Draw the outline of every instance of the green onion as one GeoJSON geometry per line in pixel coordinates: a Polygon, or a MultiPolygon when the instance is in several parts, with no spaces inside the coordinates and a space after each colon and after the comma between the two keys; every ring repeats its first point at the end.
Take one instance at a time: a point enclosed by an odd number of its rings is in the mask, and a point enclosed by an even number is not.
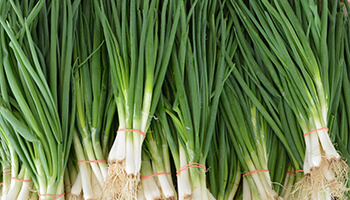
{"type": "MultiPolygon", "coordinates": [[[[39,11],[46,12],[46,6],[40,0],[28,14],[26,20],[23,19],[23,14],[18,4],[12,4],[10,11],[16,14],[6,19],[0,17],[1,27],[6,31],[6,37],[3,33],[1,40],[7,42],[3,43],[3,54],[4,62],[0,64],[6,78],[2,80],[7,83],[2,85],[2,95],[3,100],[0,110],[3,128],[6,124],[12,127],[13,131],[5,131],[9,138],[16,152],[28,171],[41,197],[44,195],[56,195],[62,199],[64,194],[63,176],[69,153],[71,141],[70,133],[74,124],[75,108],[74,100],[70,100],[71,92],[71,67],[72,56],[69,44],[73,38],[74,18],[75,11],[70,1],[65,1],[61,8],[64,12],[62,25],[64,38],[60,47],[62,58],[59,72],[50,72],[59,77],[57,94],[53,95],[49,87],[49,81],[45,75],[49,69],[43,58],[46,55],[47,49],[41,49],[49,46],[42,43],[42,39],[47,37],[46,32],[49,26],[40,26],[37,32],[33,31],[35,27],[32,23],[36,20],[45,25],[47,16],[43,15],[39,15],[39,11]],[[54,96],[60,97],[56,102],[54,96]],[[14,22],[16,18],[20,23],[14,22]],[[8,90],[8,93],[3,90],[8,90]]],[[[27,172],[23,172],[25,179],[27,176],[27,172]]],[[[58,49],[53,49],[57,53],[58,49]]]]}
{"type": "MultiPolygon", "coordinates": [[[[343,165],[345,164],[335,149],[326,129],[332,106],[336,106],[337,102],[335,97],[339,90],[339,80],[341,80],[341,74],[335,72],[328,75],[328,69],[337,70],[341,69],[329,63],[329,59],[327,47],[327,33],[328,1],[323,1],[321,14],[311,17],[304,17],[316,24],[311,29],[312,36],[310,40],[307,36],[308,30],[304,30],[302,25],[291,6],[287,1],[275,1],[271,3],[267,1],[257,2],[251,2],[252,9],[250,12],[242,1],[233,3],[234,7],[237,12],[253,42],[258,48],[271,51],[267,53],[269,61],[272,65],[265,64],[266,69],[273,78],[274,83],[293,111],[305,135],[305,140],[306,146],[304,164],[304,173],[308,175],[298,183],[296,190],[301,190],[300,194],[304,196],[305,198],[319,196],[319,198],[332,195],[341,198],[346,189],[343,181],[347,176],[347,168],[343,165]],[[333,186],[324,186],[331,182],[333,186]],[[276,69],[280,74],[276,77],[276,69]],[[315,133],[310,133],[315,130],[319,130],[315,133]],[[321,34],[314,34],[316,32],[321,34]]],[[[317,13],[317,7],[316,3],[301,1],[306,4],[302,10],[308,14],[313,14],[317,13]]],[[[261,55],[267,55],[260,50],[261,55]]]]}
{"type": "MultiPolygon", "coordinates": [[[[147,131],[158,101],[165,74],[168,64],[175,36],[175,31],[178,23],[180,11],[180,6],[183,2],[168,1],[160,2],[155,0],[149,1],[123,1],[116,6],[115,2],[111,2],[111,7],[106,7],[106,2],[101,2],[102,6],[95,0],[95,6],[101,21],[104,33],[110,63],[113,88],[118,111],[119,129],[128,129],[137,130],[145,133],[147,131]],[[111,8],[111,14],[107,11],[111,8]],[[160,9],[160,15],[157,14],[160,9]]],[[[144,137],[139,133],[132,131],[120,131],[117,136],[109,155],[109,170],[104,195],[105,199],[109,197],[130,198],[136,197],[136,188],[139,182],[139,173],[141,166],[141,148],[144,137]],[[111,183],[117,183],[121,185],[114,185],[111,183]]]]}

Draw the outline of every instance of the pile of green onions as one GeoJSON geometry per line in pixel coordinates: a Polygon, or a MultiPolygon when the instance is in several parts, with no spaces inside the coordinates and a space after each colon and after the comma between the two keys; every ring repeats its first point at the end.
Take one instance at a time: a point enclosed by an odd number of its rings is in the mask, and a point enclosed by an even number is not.
{"type": "Polygon", "coordinates": [[[99,199],[134,200],[174,200],[289,199],[347,199],[349,190],[350,125],[350,5],[343,1],[319,0],[96,0],[91,1],[71,0],[9,0],[0,2],[0,170],[0,199],[61,200],[99,199]]]}

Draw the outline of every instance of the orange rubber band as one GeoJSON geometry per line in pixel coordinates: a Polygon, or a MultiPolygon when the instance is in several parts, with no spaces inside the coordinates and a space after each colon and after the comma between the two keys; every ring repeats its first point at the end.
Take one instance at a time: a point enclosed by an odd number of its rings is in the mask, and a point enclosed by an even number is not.
{"type": "MultiPolygon", "coordinates": [[[[63,185],[66,187],[73,186],[75,184],[70,184],[68,185],[63,185]]],[[[68,194],[68,193],[67,192],[67,194],[68,194]]]]}
{"type": "Polygon", "coordinates": [[[324,127],[322,128],[310,131],[302,136],[304,136],[304,137],[314,132],[316,132],[322,130],[328,130],[326,131],[330,130],[326,127],[324,127]]]}
{"type": "Polygon", "coordinates": [[[0,185],[3,185],[3,183],[0,183],[0,185]]]}
{"type": "Polygon", "coordinates": [[[243,177],[251,174],[257,173],[264,172],[269,172],[269,170],[255,170],[257,171],[253,171],[243,174],[242,178],[243,177]]]}
{"type": "Polygon", "coordinates": [[[3,173],[3,175],[8,175],[12,173],[10,172],[6,173],[3,173]]]}
{"type": "MultiPolygon", "coordinates": [[[[61,195],[57,195],[43,194],[39,194],[39,192],[37,192],[38,196],[41,197],[57,197],[53,199],[48,199],[51,200],[55,200],[65,195],[65,193],[59,194],[61,195]]],[[[47,199],[43,199],[39,198],[39,200],[45,200],[47,199]]]]}
{"type": "Polygon", "coordinates": [[[162,175],[169,175],[167,174],[171,175],[171,173],[163,172],[164,173],[159,173],[155,174],[142,176],[140,177],[142,181],[143,180],[151,177],[162,175]]]}
{"type": "Polygon", "coordinates": [[[177,176],[182,172],[190,168],[196,167],[199,168],[204,169],[206,172],[206,167],[204,165],[197,163],[193,162],[193,163],[188,164],[182,167],[176,171],[176,176],[177,176]]]}
{"type": "Polygon", "coordinates": [[[6,171],[4,172],[8,171],[12,171],[12,169],[3,169],[3,171],[6,171]]]}
{"type": "Polygon", "coordinates": [[[13,177],[11,177],[11,179],[23,182],[33,182],[33,180],[24,180],[13,177]]]}
{"type": "Polygon", "coordinates": [[[133,129],[120,129],[116,132],[124,131],[128,131],[140,133],[145,139],[146,137],[145,133],[139,130],[133,129]]]}
{"type": "Polygon", "coordinates": [[[296,176],[296,173],[291,172],[287,171],[287,174],[292,174],[290,175],[296,176]]]}
{"type": "Polygon", "coordinates": [[[93,161],[78,161],[77,165],[78,163],[78,165],[82,163],[99,163],[108,162],[105,160],[95,160],[93,161]]]}

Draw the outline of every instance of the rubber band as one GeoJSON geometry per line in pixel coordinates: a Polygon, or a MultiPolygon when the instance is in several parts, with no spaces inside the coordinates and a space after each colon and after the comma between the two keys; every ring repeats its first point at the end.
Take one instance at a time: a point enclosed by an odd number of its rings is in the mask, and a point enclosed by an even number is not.
{"type": "Polygon", "coordinates": [[[13,177],[11,177],[11,179],[23,182],[28,182],[26,183],[33,182],[33,180],[24,180],[13,177]]]}
{"type": "Polygon", "coordinates": [[[145,133],[139,130],[133,129],[120,129],[116,132],[124,131],[128,131],[140,133],[145,139],[146,137],[145,133]]]}
{"type": "Polygon", "coordinates": [[[199,168],[204,169],[206,172],[206,167],[204,165],[197,163],[193,162],[193,163],[188,164],[180,168],[176,171],[176,176],[177,176],[182,172],[190,168],[196,167],[199,168]]]}
{"type": "MultiPolygon", "coordinates": [[[[63,185],[66,187],[73,186],[75,184],[70,184],[68,185],[63,185]]],[[[67,194],[68,194],[68,193],[67,192],[67,194]]]]}
{"type": "Polygon", "coordinates": [[[326,131],[330,130],[326,127],[324,127],[322,128],[310,131],[302,136],[304,136],[304,137],[314,132],[316,132],[322,130],[328,130],[326,131]]]}
{"type": "Polygon", "coordinates": [[[292,174],[290,175],[296,176],[296,173],[291,172],[287,171],[287,174],[292,174]]]}
{"type": "Polygon", "coordinates": [[[6,171],[4,172],[8,171],[12,171],[12,169],[3,169],[3,171],[6,171]]]}
{"type": "Polygon", "coordinates": [[[303,170],[296,170],[296,172],[303,172],[303,170]]]}
{"type": "Polygon", "coordinates": [[[155,174],[142,176],[140,177],[142,181],[143,180],[151,177],[162,175],[169,175],[167,174],[171,175],[171,173],[169,172],[162,172],[164,173],[159,173],[155,174]]]}
{"type": "Polygon", "coordinates": [[[78,165],[82,163],[99,163],[108,162],[105,160],[94,160],[92,161],[78,161],[77,165],[78,163],[78,165]]]}
{"type": "Polygon", "coordinates": [[[3,183],[0,183],[0,185],[3,185],[3,183]]]}
{"type": "MultiPolygon", "coordinates": [[[[59,198],[60,198],[66,194],[64,193],[57,195],[43,194],[39,194],[41,193],[37,192],[38,196],[41,197],[55,197],[57,198],[49,199],[47,200],[55,200],[59,198]]],[[[47,199],[43,199],[39,198],[39,200],[45,200],[47,199]]]]}
{"type": "Polygon", "coordinates": [[[244,174],[243,175],[242,177],[252,174],[256,173],[265,172],[269,172],[269,170],[258,170],[254,171],[248,172],[244,174]]]}
{"type": "Polygon", "coordinates": [[[10,172],[6,172],[8,173],[3,173],[3,175],[8,175],[12,173],[10,172]]]}

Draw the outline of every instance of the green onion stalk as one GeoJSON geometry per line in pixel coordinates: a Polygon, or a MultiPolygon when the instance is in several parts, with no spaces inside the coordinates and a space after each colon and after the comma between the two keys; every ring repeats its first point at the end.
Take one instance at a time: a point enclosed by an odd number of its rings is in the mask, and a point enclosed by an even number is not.
{"type": "MultiPolygon", "coordinates": [[[[182,166],[187,164],[187,157],[185,152],[182,146],[179,142],[177,131],[182,131],[180,121],[176,117],[172,110],[172,106],[167,99],[174,99],[174,94],[171,86],[169,85],[175,86],[172,84],[168,82],[170,81],[165,81],[163,88],[163,92],[161,97],[156,111],[156,115],[160,122],[168,145],[171,152],[171,156],[174,163],[176,169],[178,169],[182,166]]],[[[190,183],[190,178],[188,173],[189,172],[185,171],[180,174],[176,176],[177,180],[177,199],[182,200],[187,199],[191,199],[192,195],[192,191],[190,183]]],[[[169,73],[167,73],[167,79],[169,79],[169,73]]]]}
{"type": "MultiPolygon", "coordinates": [[[[349,166],[350,166],[350,142],[349,138],[350,122],[350,99],[348,94],[350,93],[350,38],[349,34],[350,28],[349,14],[348,13],[345,19],[344,26],[341,30],[337,30],[343,33],[338,33],[344,37],[344,51],[343,53],[345,66],[343,70],[343,75],[342,88],[339,106],[337,114],[335,117],[335,121],[333,129],[334,133],[338,133],[335,137],[335,141],[338,145],[337,146],[338,150],[339,150],[349,166]]],[[[345,9],[350,11],[350,7],[345,3],[345,9]]],[[[350,187],[350,182],[347,183],[348,187],[350,187]]],[[[349,194],[346,195],[349,197],[349,194]]],[[[339,56],[341,55],[336,55],[339,56]]]]}
{"type": "Polygon", "coordinates": [[[143,193],[144,199],[159,199],[163,198],[171,200],[171,199],[175,200],[177,197],[171,174],[171,169],[169,149],[162,127],[158,119],[152,121],[151,125],[150,130],[147,135],[143,152],[141,170],[141,185],[143,193]],[[144,192],[146,191],[153,191],[151,192],[144,192]]]}
{"type": "MultiPolygon", "coordinates": [[[[303,170],[294,167],[290,159],[287,158],[287,171],[283,173],[285,173],[285,177],[283,185],[284,186],[280,194],[280,196],[284,199],[299,198],[297,197],[301,195],[296,191],[294,191],[295,184],[303,178],[303,170]]],[[[295,136],[302,136],[302,130],[291,108],[290,108],[285,100],[282,100],[279,105],[279,116],[281,120],[282,130],[286,136],[291,136],[294,132],[295,136]]],[[[293,139],[299,143],[299,151],[294,154],[299,154],[301,157],[305,151],[305,145],[301,137],[293,139]]],[[[278,158],[283,158],[281,154],[278,158]]]]}
{"type": "Polygon", "coordinates": [[[29,173],[25,166],[19,161],[18,156],[15,151],[5,131],[9,131],[13,132],[13,130],[4,123],[3,124],[3,118],[0,123],[3,125],[0,127],[0,135],[2,147],[0,151],[0,154],[3,159],[4,168],[2,169],[2,173],[4,178],[2,195],[1,199],[7,200],[14,199],[28,199],[30,195],[33,186],[31,178],[29,173]],[[2,126],[6,126],[4,129],[2,126]]]}
{"type": "Polygon", "coordinates": [[[216,133],[215,129],[219,100],[225,80],[230,71],[228,66],[224,59],[225,54],[232,44],[235,38],[226,34],[232,29],[232,24],[227,24],[224,16],[223,3],[214,1],[197,1],[190,3],[186,13],[181,16],[181,23],[178,30],[177,38],[179,45],[175,47],[172,53],[171,64],[167,80],[169,80],[169,86],[175,94],[174,99],[165,99],[171,105],[167,112],[172,120],[176,130],[176,139],[178,144],[179,164],[179,168],[177,165],[178,189],[179,199],[215,199],[207,188],[206,177],[206,162],[212,139],[216,133]]]}
{"type": "MultiPolygon", "coordinates": [[[[13,148],[9,148],[7,144],[2,137],[1,142],[0,154],[1,160],[1,199],[4,200],[7,196],[8,192],[10,188],[11,181],[10,176],[11,178],[11,150],[12,152],[14,151],[13,148]]],[[[17,160],[19,159],[16,156],[17,160]]]]}
{"type": "MultiPolygon", "coordinates": [[[[3,101],[0,106],[1,123],[4,129],[8,125],[9,129],[5,131],[19,158],[26,168],[33,181],[40,199],[64,199],[64,173],[70,149],[75,116],[75,101],[70,98],[75,95],[71,89],[72,44],[74,29],[75,14],[79,1],[64,1],[61,6],[58,1],[53,1],[46,5],[44,1],[38,1],[29,13],[22,13],[19,5],[11,4],[11,12],[17,13],[10,18],[5,19],[0,16],[0,24],[6,34],[1,34],[3,61],[0,66],[2,76],[1,93],[3,101]],[[60,29],[55,31],[55,23],[47,23],[49,6],[53,21],[61,17],[60,29]],[[57,55],[62,57],[59,63],[57,55]],[[56,12],[61,10],[61,16],[56,12]],[[54,40],[49,41],[50,35],[54,40]],[[52,29],[48,35],[50,25],[52,29]]],[[[34,194],[31,198],[35,198],[34,194]]]]}
{"type": "Polygon", "coordinates": [[[311,1],[301,1],[292,5],[301,8],[301,12],[294,11],[288,1],[277,1],[269,2],[264,0],[260,2],[250,2],[251,11],[242,1],[232,3],[254,44],[260,48],[260,53],[268,56],[269,63],[274,63],[268,66],[266,61],[265,66],[277,88],[293,111],[303,131],[306,145],[303,169],[305,176],[297,185],[295,190],[299,190],[300,198],[311,198],[315,199],[336,197],[341,199],[346,190],[345,183],[347,179],[348,167],[334,147],[328,133],[328,122],[330,118],[333,106],[337,106],[337,96],[342,78],[340,71],[344,64],[338,62],[332,63],[330,53],[329,42],[334,42],[333,37],[327,42],[327,29],[329,13],[328,1],[323,1],[320,13],[318,13],[318,5],[311,1]],[[307,28],[303,27],[302,20],[308,20],[312,25],[307,28]],[[263,49],[269,52],[261,53],[263,49]],[[330,76],[329,71],[334,72],[330,76]],[[306,15],[300,17],[301,13],[306,15]]]}
{"type": "Polygon", "coordinates": [[[219,200],[230,199],[234,199],[237,195],[238,187],[241,181],[241,170],[240,163],[236,154],[236,153],[232,147],[233,146],[231,138],[228,134],[224,119],[219,115],[218,117],[216,131],[217,133],[213,139],[207,160],[207,164],[211,167],[208,173],[208,178],[210,186],[210,190],[213,195],[215,199],[219,200]]]}
{"type": "MultiPolygon", "coordinates": [[[[269,172],[268,160],[273,153],[273,148],[269,142],[274,135],[263,116],[259,113],[256,107],[242,91],[238,86],[232,75],[228,80],[221,99],[220,109],[223,114],[229,134],[232,139],[234,147],[238,155],[238,157],[242,166],[243,176],[243,199],[280,199],[276,191],[274,191],[270,174],[274,175],[274,168],[269,172]]],[[[262,101],[259,93],[255,92],[255,96],[262,101]]],[[[252,92],[256,91],[256,88],[252,87],[252,92]]]]}
{"type": "Polygon", "coordinates": [[[156,0],[146,1],[100,1],[95,0],[95,6],[102,24],[109,60],[111,78],[117,109],[119,125],[119,130],[108,157],[109,168],[104,190],[104,198],[121,199],[135,199],[136,195],[137,187],[140,181],[141,157],[142,145],[157,105],[174,42],[175,34],[179,19],[181,5],[183,5],[183,1],[164,1],[160,2],[156,0]]]}
{"type": "Polygon", "coordinates": [[[76,159],[73,155],[72,150],[69,158],[66,169],[64,175],[64,184],[66,196],[67,199],[72,199],[72,193],[71,195],[72,188],[77,178],[78,171],[77,168],[76,159]]]}
{"type": "MultiPolygon", "coordinates": [[[[86,199],[94,199],[100,196],[107,176],[107,158],[103,151],[102,145],[103,145],[105,133],[109,131],[110,126],[105,126],[107,121],[110,124],[114,117],[115,108],[110,110],[110,104],[108,103],[113,96],[113,92],[109,87],[109,69],[107,66],[107,55],[102,46],[103,34],[101,25],[97,15],[94,11],[93,2],[82,2],[79,11],[79,15],[77,23],[78,28],[76,34],[76,38],[74,48],[74,57],[78,57],[77,64],[73,70],[74,75],[77,107],[77,131],[74,135],[73,144],[78,161],[92,161],[92,163],[79,163],[79,171],[81,174],[84,197],[86,199]],[[93,184],[96,180],[98,184],[93,184]],[[94,164],[93,161],[99,161],[94,164]]],[[[75,190],[70,193],[79,197],[81,191],[75,190]]]]}

